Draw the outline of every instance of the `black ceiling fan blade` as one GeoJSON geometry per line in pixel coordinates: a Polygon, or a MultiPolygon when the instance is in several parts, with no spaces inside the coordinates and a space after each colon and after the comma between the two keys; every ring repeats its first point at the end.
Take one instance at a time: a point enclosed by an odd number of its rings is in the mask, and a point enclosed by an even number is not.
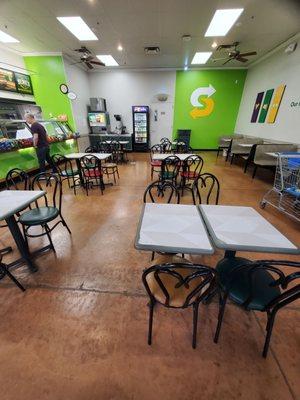
{"type": "Polygon", "coordinates": [[[257,53],[258,52],[254,51],[253,52],[241,53],[240,54],[241,57],[252,56],[253,55],[257,55],[257,53]]]}
{"type": "Polygon", "coordinates": [[[92,61],[94,60],[90,61],[91,64],[100,65],[101,66],[105,66],[105,64],[103,62],[99,61],[92,61]]]}
{"type": "Polygon", "coordinates": [[[248,59],[244,58],[240,56],[236,58],[236,60],[244,63],[248,61],[248,59]]]}
{"type": "Polygon", "coordinates": [[[85,62],[85,64],[89,69],[93,69],[93,67],[91,63],[89,62],[85,62]]]}
{"type": "Polygon", "coordinates": [[[69,65],[76,65],[82,63],[82,61],[80,61],[76,62],[69,65]]]}
{"type": "Polygon", "coordinates": [[[224,65],[231,61],[233,58],[229,58],[229,60],[228,58],[226,62],[225,60],[225,63],[222,64],[224,65]]]}
{"type": "Polygon", "coordinates": [[[78,49],[74,49],[74,51],[84,53],[89,53],[89,54],[91,53],[90,50],[89,50],[84,46],[82,46],[82,47],[78,49]]]}
{"type": "Polygon", "coordinates": [[[222,49],[227,49],[235,47],[232,45],[220,45],[215,49],[218,51],[222,49]]]}

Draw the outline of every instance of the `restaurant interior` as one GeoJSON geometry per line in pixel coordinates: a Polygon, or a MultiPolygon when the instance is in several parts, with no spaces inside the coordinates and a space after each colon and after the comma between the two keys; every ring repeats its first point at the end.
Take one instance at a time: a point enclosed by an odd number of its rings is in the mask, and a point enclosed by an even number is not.
{"type": "Polygon", "coordinates": [[[300,3],[296,0],[186,0],[75,0],[9,0],[0,2],[0,388],[1,400],[153,400],[234,399],[245,400],[295,400],[300,398],[300,96],[300,3]]]}

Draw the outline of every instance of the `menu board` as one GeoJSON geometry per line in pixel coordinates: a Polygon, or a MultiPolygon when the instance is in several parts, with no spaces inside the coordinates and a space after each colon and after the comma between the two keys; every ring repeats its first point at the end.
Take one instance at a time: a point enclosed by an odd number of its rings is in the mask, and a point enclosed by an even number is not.
{"type": "Polygon", "coordinates": [[[0,90],[3,90],[16,92],[17,90],[17,88],[14,73],[15,72],[4,69],[0,68],[0,90]]]}
{"type": "Polygon", "coordinates": [[[16,72],[14,73],[15,77],[16,84],[17,90],[18,92],[24,94],[33,94],[33,91],[30,76],[22,73],[16,72]]]}

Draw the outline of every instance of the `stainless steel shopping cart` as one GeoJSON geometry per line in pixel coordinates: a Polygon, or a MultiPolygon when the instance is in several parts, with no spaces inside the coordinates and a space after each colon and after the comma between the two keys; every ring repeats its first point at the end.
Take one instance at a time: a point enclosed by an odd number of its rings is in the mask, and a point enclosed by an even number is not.
{"type": "Polygon", "coordinates": [[[273,155],[277,157],[277,164],[273,188],[268,191],[263,198],[260,204],[263,209],[267,204],[271,205],[292,218],[300,222],[300,153],[277,153],[273,155]]]}

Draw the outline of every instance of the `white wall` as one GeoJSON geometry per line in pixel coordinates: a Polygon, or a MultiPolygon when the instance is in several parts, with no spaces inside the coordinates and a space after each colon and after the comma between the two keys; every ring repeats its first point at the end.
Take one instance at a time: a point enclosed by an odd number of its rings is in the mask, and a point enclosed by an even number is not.
{"type": "MultiPolygon", "coordinates": [[[[17,54],[7,50],[1,46],[0,49],[0,67],[22,73],[28,73],[24,70],[25,66],[23,59],[23,57],[17,54]]],[[[0,91],[0,98],[14,99],[26,101],[30,101],[34,102],[34,97],[30,95],[26,95],[5,91],[0,91]]]]}
{"type": "Polygon", "coordinates": [[[159,137],[171,137],[173,118],[173,108],[175,93],[175,87],[176,73],[173,71],[145,71],[141,72],[133,71],[114,71],[110,72],[91,72],[89,75],[91,97],[102,97],[106,99],[107,103],[107,108],[110,114],[112,131],[115,127],[115,123],[114,114],[120,114],[128,132],[132,132],[132,111],[131,107],[134,105],[149,105],[151,110],[151,119],[150,124],[151,136],[157,141],[159,137]],[[169,95],[167,102],[161,103],[156,99],[156,95],[160,93],[165,93],[169,95]],[[158,122],[154,121],[154,112],[155,108],[158,112],[158,122]]]}
{"type": "Polygon", "coordinates": [[[284,53],[284,48],[279,51],[265,60],[249,69],[244,88],[242,99],[236,124],[235,132],[264,138],[300,143],[300,39],[295,53],[290,54],[284,53]],[[257,93],[269,89],[275,88],[281,84],[286,84],[286,89],[274,124],[266,123],[251,123],[250,121],[257,93]],[[291,102],[298,102],[298,107],[291,107],[291,102]]]}
{"type": "Polygon", "coordinates": [[[64,62],[66,73],[66,77],[70,91],[72,91],[77,95],[76,99],[71,101],[73,112],[75,122],[77,131],[83,134],[87,134],[89,131],[89,127],[87,121],[87,105],[89,104],[90,92],[89,80],[89,76],[87,72],[75,65],[70,65],[73,64],[64,58],[64,62]]]}

